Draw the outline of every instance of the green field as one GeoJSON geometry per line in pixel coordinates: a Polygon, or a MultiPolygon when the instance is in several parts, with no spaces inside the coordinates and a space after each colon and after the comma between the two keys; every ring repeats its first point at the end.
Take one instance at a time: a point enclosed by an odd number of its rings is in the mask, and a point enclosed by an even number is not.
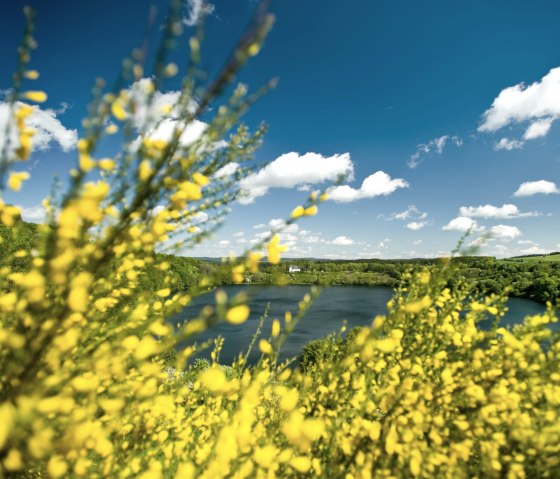
{"type": "Polygon", "coordinates": [[[526,256],[514,257],[506,259],[506,261],[523,262],[538,262],[542,261],[547,262],[556,262],[560,261],[560,253],[556,252],[550,254],[544,255],[526,256]]]}

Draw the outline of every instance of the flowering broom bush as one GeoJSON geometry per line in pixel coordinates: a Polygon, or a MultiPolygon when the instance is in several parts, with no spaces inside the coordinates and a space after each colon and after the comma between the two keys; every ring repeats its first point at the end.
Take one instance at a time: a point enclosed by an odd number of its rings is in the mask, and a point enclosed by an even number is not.
{"type": "MultiPolygon", "coordinates": [[[[408,274],[388,306],[388,313],[353,335],[341,350],[302,370],[278,361],[278,351],[311,302],[313,294],[302,299],[298,314],[272,320],[270,337],[259,341],[261,360],[248,368],[243,351],[228,371],[217,362],[220,341],[216,341],[211,363],[206,368],[193,361],[198,347],[190,346],[171,354],[178,343],[194,337],[220,320],[239,325],[250,315],[243,296],[229,298],[218,289],[215,304],[175,329],[165,319],[188,305],[191,299],[223,281],[242,282],[244,271],[257,271],[261,248],[275,264],[283,249],[275,233],[240,258],[229,260],[185,291],[175,292],[172,275],[162,289],[148,292],[139,285],[149,270],[167,271],[169,264],[156,250],[190,247],[203,240],[222,220],[228,205],[239,196],[239,180],[251,171],[250,160],[262,137],[262,129],[251,135],[238,119],[260,93],[249,97],[244,86],[237,87],[228,101],[211,111],[215,116],[193,141],[184,142],[184,134],[227,86],[246,59],[258,52],[273,18],[262,8],[217,80],[201,90],[197,68],[201,32],[189,40],[191,59],[180,94],[169,104],[161,104],[158,94],[166,78],[177,74],[177,67],[166,62],[166,54],[181,33],[178,1],[173,3],[153,73],[146,78],[142,53],[134,50],[112,91],[97,83],[66,194],[44,200],[48,216],[29,248],[28,230],[16,206],[0,203],[0,220],[13,239],[2,244],[0,272],[0,475],[27,477],[203,478],[233,477],[434,478],[560,478],[560,346],[553,307],[510,330],[500,327],[505,297],[473,298],[467,286],[447,287],[447,267],[408,274]],[[105,137],[120,130],[122,152],[107,159],[95,154],[105,137]],[[173,119],[173,131],[165,141],[153,134],[164,119],[173,119]],[[494,326],[485,332],[477,324],[491,317],[494,326]]],[[[9,101],[13,120],[6,127],[0,166],[1,183],[17,191],[29,174],[16,169],[33,151],[33,131],[25,122],[46,93],[22,88],[39,74],[27,68],[33,46],[31,12],[26,10],[28,23],[9,101]]],[[[315,213],[322,196],[313,193],[306,204],[295,208],[288,223],[315,213]]]]}

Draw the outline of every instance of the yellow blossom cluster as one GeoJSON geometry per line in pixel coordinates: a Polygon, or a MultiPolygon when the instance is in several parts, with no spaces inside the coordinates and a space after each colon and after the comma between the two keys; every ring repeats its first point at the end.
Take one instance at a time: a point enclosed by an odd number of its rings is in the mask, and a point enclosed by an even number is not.
{"type": "MultiPolygon", "coordinates": [[[[246,322],[251,312],[242,294],[231,298],[218,289],[215,303],[176,327],[165,321],[200,295],[226,282],[242,283],[245,272],[258,272],[261,248],[267,250],[269,263],[278,263],[285,248],[275,232],[256,248],[197,280],[188,290],[179,290],[166,260],[156,253],[173,242],[183,248],[197,244],[220,222],[224,206],[238,198],[241,173],[233,180],[215,174],[229,162],[249,160],[263,132],[250,135],[242,126],[218,147],[254,98],[244,98],[246,88],[238,88],[230,101],[216,109],[216,117],[195,143],[181,144],[181,133],[191,120],[196,75],[184,81],[184,90],[173,110],[183,118],[170,141],[150,140],[150,130],[140,128],[115,158],[96,159],[97,146],[106,134],[134,131],[133,116],[140,106],[126,90],[104,93],[99,82],[66,194],[56,204],[46,201],[48,217],[28,249],[6,247],[7,253],[0,255],[0,477],[167,478],[273,478],[277,477],[382,478],[560,478],[560,346],[557,315],[553,307],[513,328],[500,327],[505,297],[478,298],[460,284],[449,288],[445,268],[408,274],[388,306],[388,315],[378,317],[352,337],[345,350],[305,368],[278,360],[280,348],[313,300],[313,293],[303,298],[297,312],[272,321],[270,337],[259,338],[260,361],[249,367],[243,351],[230,367],[219,364],[220,339],[216,339],[208,367],[199,368],[194,358],[203,346],[194,342],[199,334],[221,320],[236,325],[246,322]],[[145,287],[154,270],[164,277],[158,288],[145,287]],[[492,328],[484,330],[479,323],[493,318],[492,328]]],[[[241,42],[226,69],[200,100],[198,116],[247,59],[257,53],[273,19],[262,14],[241,42]]],[[[0,202],[0,225],[17,243],[24,236],[19,207],[0,202]]],[[[23,148],[1,165],[29,157],[33,137],[23,124],[30,106],[13,111],[23,148]]],[[[181,1],[174,1],[162,44],[170,46],[181,33],[181,1]]],[[[324,196],[313,192],[307,205],[296,207],[288,221],[315,214],[324,196]]],[[[142,52],[135,52],[124,64],[122,79],[143,75],[142,52]]],[[[154,70],[154,85],[178,73],[178,67],[164,60],[154,70]]],[[[47,99],[39,91],[19,95],[37,102],[47,99]]],[[[26,176],[19,175],[6,180],[16,191],[26,176]]],[[[189,41],[196,64],[198,38],[189,41]]],[[[31,69],[23,77],[35,80],[39,75],[31,69]]],[[[30,47],[21,49],[26,64],[30,47]]]]}

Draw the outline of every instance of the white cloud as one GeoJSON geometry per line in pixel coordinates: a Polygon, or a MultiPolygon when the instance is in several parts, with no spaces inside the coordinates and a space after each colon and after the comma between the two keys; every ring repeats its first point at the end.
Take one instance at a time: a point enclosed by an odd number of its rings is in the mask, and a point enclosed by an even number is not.
{"type": "MultiPolygon", "coordinates": [[[[134,104],[134,114],[131,120],[137,130],[144,132],[146,136],[153,140],[160,140],[169,142],[173,139],[175,131],[182,131],[179,140],[180,145],[184,147],[191,145],[201,138],[208,127],[207,123],[194,119],[187,123],[178,119],[183,116],[178,103],[181,95],[181,91],[171,91],[167,92],[155,91],[150,99],[149,95],[153,88],[152,79],[144,78],[132,84],[128,91],[134,104]],[[172,111],[167,111],[170,107],[172,111]]],[[[238,168],[237,164],[233,163],[225,166],[214,175],[218,177],[233,173],[238,168]]],[[[141,146],[141,138],[139,137],[129,146],[130,151],[135,151],[141,146]]],[[[226,146],[226,141],[213,142],[211,148],[218,148],[226,146]]],[[[196,103],[192,100],[186,108],[191,114],[196,108],[196,103]]]]}
{"type": "Polygon", "coordinates": [[[546,119],[538,120],[529,125],[529,126],[525,132],[523,138],[525,140],[530,140],[546,136],[551,128],[553,121],[550,117],[546,119]]]}
{"type": "Polygon", "coordinates": [[[197,212],[191,216],[191,222],[196,224],[200,224],[204,223],[208,221],[210,217],[207,213],[203,212],[197,212]]]}
{"type": "Polygon", "coordinates": [[[481,248],[488,245],[489,241],[489,237],[484,235],[476,238],[467,245],[468,247],[473,248],[481,248]]]}
{"type": "Polygon", "coordinates": [[[243,204],[253,203],[256,198],[266,195],[271,188],[295,188],[302,185],[316,184],[328,181],[335,181],[341,175],[353,175],[353,166],[349,153],[338,154],[326,158],[320,154],[311,152],[301,155],[295,152],[291,152],[282,155],[267,165],[258,172],[250,175],[240,182],[241,189],[246,192],[246,196],[240,198],[239,202],[243,204]]]}
{"type": "Polygon", "coordinates": [[[361,187],[358,190],[347,185],[338,186],[333,188],[328,191],[328,195],[329,199],[339,203],[350,202],[366,198],[371,198],[382,195],[386,196],[392,193],[399,188],[408,188],[409,183],[402,179],[392,179],[389,175],[382,171],[379,171],[367,177],[362,183],[361,187]]]}
{"type": "Polygon", "coordinates": [[[488,204],[487,205],[462,207],[460,209],[460,215],[466,217],[496,218],[505,219],[535,216],[541,215],[537,212],[520,213],[518,207],[512,204],[504,204],[503,206],[499,207],[488,204]]]}
{"type": "Polygon", "coordinates": [[[244,237],[245,233],[242,231],[238,231],[240,232],[233,233],[232,237],[233,236],[235,238],[240,238],[244,237]]]}
{"type": "Polygon", "coordinates": [[[338,236],[338,237],[334,239],[330,244],[342,246],[353,245],[355,242],[351,239],[346,236],[338,236]]]}
{"type": "Polygon", "coordinates": [[[556,194],[560,193],[560,191],[557,187],[555,183],[550,181],[544,180],[537,180],[539,181],[526,182],[522,183],[514,194],[514,196],[518,197],[522,197],[531,196],[537,194],[556,194]]]}
{"type": "Polygon", "coordinates": [[[230,176],[234,174],[237,170],[239,168],[239,164],[234,162],[232,162],[225,165],[216,171],[213,176],[217,178],[220,178],[230,176]]]}
{"type": "Polygon", "coordinates": [[[494,149],[497,150],[505,150],[510,151],[516,149],[520,149],[524,146],[524,142],[523,141],[515,140],[511,140],[507,138],[501,138],[496,144],[495,142],[494,149]]]}
{"type": "MultiPolygon", "coordinates": [[[[38,106],[32,106],[33,112],[26,118],[25,123],[28,127],[32,128],[35,132],[32,138],[32,147],[34,151],[39,150],[47,150],[55,143],[59,145],[63,151],[67,152],[75,148],[77,140],[77,130],[73,129],[67,129],[57,117],[57,111],[50,109],[43,110],[38,106]]],[[[19,136],[17,128],[10,113],[9,104],[5,102],[0,102],[0,151],[4,148],[5,140],[5,132],[8,121],[12,122],[10,138],[10,144],[14,149],[19,147],[19,136]]],[[[16,109],[25,104],[16,101],[16,109]]]]}
{"type": "Polygon", "coordinates": [[[520,250],[520,253],[524,255],[537,254],[547,254],[551,252],[539,246],[532,246],[526,249],[520,250]]]}
{"type": "Polygon", "coordinates": [[[221,247],[229,246],[230,245],[230,241],[226,240],[223,240],[219,241],[218,245],[221,247]]]}
{"type": "Polygon", "coordinates": [[[43,206],[38,205],[33,207],[28,208],[24,208],[21,213],[23,220],[30,222],[43,222],[46,216],[46,212],[43,206]]]}
{"type": "Polygon", "coordinates": [[[410,205],[406,210],[399,213],[395,213],[391,215],[386,219],[391,220],[402,220],[417,219],[421,220],[426,218],[429,214],[425,212],[421,212],[415,205],[410,205]]]}
{"type": "Polygon", "coordinates": [[[447,225],[443,226],[442,230],[449,231],[454,231],[465,232],[469,230],[476,231],[478,228],[477,222],[471,218],[462,216],[452,219],[447,225]]]}
{"type": "MultiPolygon", "coordinates": [[[[280,228],[285,225],[285,221],[284,220],[280,218],[276,218],[269,221],[269,225],[272,229],[276,229],[280,228]]],[[[297,226],[295,223],[294,226],[297,226]]]]}
{"type": "Polygon", "coordinates": [[[512,239],[517,237],[521,235],[521,231],[517,227],[513,226],[503,225],[499,224],[490,228],[490,233],[493,238],[502,239],[512,239]]]}
{"type": "Polygon", "coordinates": [[[560,68],[553,68],[539,81],[526,86],[522,83],[503,89],[493,101],[491,106],[483,115],[483,121],[477,130],[483,132],[494,132],[513,123],[532,122],[525,134],[528,139],[536,138],[548,132],[550,125],[546,126],[546,123],[551,123],[560,116],[560,68]]]}
{"type": "MultiPolygon", "coordinates": [[[[208,124],[195,119],[190,122],[184,129],[180,137],[179,141],[182,146],[188,146],[199,140],[208,127],[208,124]]],[[[150,131],[149,138],[155,140],[161,140],[169,142],[173,139],[174,133],[179,123],[177,120],[170,118],[166,118],[161,121],[154,130],[150,131]]]]}
{"type": "Polygon", "coordinates": [[[215,5],[207,2],[203,0],[187,0],[186,5],[187,9],[186,14],[183,19],[183,23],[188,26],[193,26],[197,24],[205,16],[213,13],[215,9],[215,5]]]}
{"type": "Polygon", "coordinates": [[[416,168],[422,161],[422,157],[434,152],[438,154],[442,154],[445,147],[448,142],[454,144],[458,147],[462,146],[463,142],[461,138],[457,136],[444,135],[442,136],[431,140],[424,144],[419,144],[415,153],[410,158],[406,164],[411,168],[416,168]]]}
{"type": "MultiPolygon", "coordinates": [[[[161,120],[165,112],[170,106],[172,109],[169,113],[170,117],[178,114],[177,105],[181,92],[177,91],[162,92],[158,90],[152,93],[154,88],[153,81],[149,78],[143,78],[133,83],[128,90],[131,99],[134,103],[134,114],[132,118],[135,127],[139,129],[148,128],[155,126],[157,122],[161,120]]],[[[189,109],[194,111],[195,106],[193,102],[189,109]]]]}
{"type": "Polygon", "coordinates": [[[378,247],[379,248],[383,249],[387,249],[388,247],[388,243],[390,243],[392,239],[386,238],[379,242],[378,247]]]}
{"type": "Polygon", "coordinates": [[[405,225],[405,227],[411,230],[416,231],[421,229],[425,227],[428,223],[429,222],[424,221],[420,221],[418,222],[414,221],[405,225]]]}

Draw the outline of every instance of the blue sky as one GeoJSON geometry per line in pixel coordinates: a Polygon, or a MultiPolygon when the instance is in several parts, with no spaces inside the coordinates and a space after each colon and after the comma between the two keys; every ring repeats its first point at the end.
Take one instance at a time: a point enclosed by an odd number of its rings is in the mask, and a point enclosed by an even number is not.
{"type": "MultiPolygon", "coordinates": [[[[278,225],[313,189],[325,186],[340,171],[351,170],[353,180],[331,194],[332,199],[321,205],[319,215],[302,221],[283,235],[282,240],[291,247],[285,256],[339,258],[374,257],[426,257],[450,253],[465,228],[473,228],[472,241],[482,245],[480,253],[499,257],[560,250],[560,222],[558,216],[560,175],[560,69],[560,30],[557,26],[560,4],[555,1],[536,0],[529,8],[526,2],[508,0],[456,2],[430,0],[423,2],[284,0],[272,4],[277,21],[262,52],[237,78],[253,90],[277,76],[280,84],[248,113],[244,121],[253,127],[266,120],[270,129],[256,160],[273,164],[246,183],[255,201],[237,205],[214,239],[186,255],[217,256],[244,250],[270,226],[278,225]],[[490,239],[476,240],[482,234],[491,234],[490,239]]],[[[95,77],[114,78],[123,57],[141,41],[150,4],[155,3],[162,17],[168,3],[137,0],[82,2],[55,0],[47,2],[31,1],[38,13],[35,36],[38,43],[31,66],[42,73],[35,86],[48,92],[50,98],[42,107],[58,124],[45,132],[29,166],[32,177],[18,195],[6,194],[6,200],[24,206],[30,219],[37,214],[41,199],[49,193],[54,173],[62,177],[76,159],[75,142],[95,77]]],[[[202,63],[211,76],[219,68],[249,20],[256,3],[250,0],[213,0],[210,5],[202,63]]],[[[0,32],[0,89],[8,88],[23,27],[22,1],[3,2],[0,32]]],[[[185,19],[192,15],[196,0],[185,1],[185,19]]],[[[169,82],[168,90],[178,89],[178,83],[169,82]]],[[[175,58],[183,66],[184,51],[175,58]]]]}

